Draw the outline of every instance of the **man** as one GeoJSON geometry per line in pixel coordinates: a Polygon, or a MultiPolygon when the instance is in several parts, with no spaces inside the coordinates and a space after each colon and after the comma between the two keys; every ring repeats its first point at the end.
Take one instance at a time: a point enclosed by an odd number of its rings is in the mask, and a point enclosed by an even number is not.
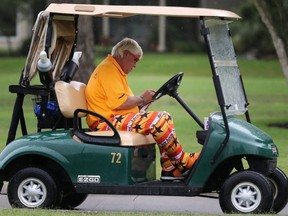
{"type": "MultiPolygon", "coordinates": [[[[161,177],[162,180],[181,180],[185,177],[199,156],[199,153],[192,154],[184,152],[183,149],[176,136],[173,121],[169,113],[157,111],[138,111],[142,106],[153,101],[154,90],[146,90],[139,96],[134,96],[127,82],[127,76],[136,65],[137,62],[142,58],[143,54],[142,50],[138,43],[134,40],[129,38],[124,38],[112,48],[111,54],[98,65],[92,74],[90,78],[85,91],[88,109],[98,113],[102,115],[111,121],[117,130],[124,130],[131,131],[147,135],[152,134],[160,149],[162,170],[161,177]]],[[[108,125],[91,115],[87,115],[87,123],[92,130],[109,130],[108,125]]]]}

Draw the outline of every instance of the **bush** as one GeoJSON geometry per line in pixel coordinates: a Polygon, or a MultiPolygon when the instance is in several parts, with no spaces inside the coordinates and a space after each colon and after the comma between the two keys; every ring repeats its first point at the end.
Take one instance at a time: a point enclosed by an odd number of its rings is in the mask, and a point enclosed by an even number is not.
{"type": "Polygon", "coordinates": [[[19,55],[22,56],[27,56],[27,55],[29,51],[31,40],[31,38],[27,38],[29,39],[24,40],[21,46],[18,51],[19,55]]]}
{"type": "Polygon", "coordinates": [[[234,45],[237,52],[238,53],[246,55],[252,58],[259,58],[276,57],[276,53],[269,33],[265,26],[262,22],[260,17],[253,3],[249,1],[239,9],[239,14],[243,19],[236,22],[231,25],[231,29],[233,38],[234,45]],[[233,35],[234,31],[236,35],[233,35]]]}
{"type": "Polygon", "coordinates": [[[203,44],[199,42],[197,43],[198,42],[181,41],[175,41],[173,44],[173,50],[171,51],[175,52],[190,53],[202,53],[204,50],[205,49],[204,44],[203,44]]]}

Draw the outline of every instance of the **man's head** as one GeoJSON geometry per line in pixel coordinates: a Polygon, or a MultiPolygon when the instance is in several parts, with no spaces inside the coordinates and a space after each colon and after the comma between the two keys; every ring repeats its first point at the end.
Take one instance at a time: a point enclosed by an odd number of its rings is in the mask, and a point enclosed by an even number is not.
{"type": "Polygon", "coordinates": [[[112,49],[111,55],[113,56],[121,67],[123,71],[127,74],[135,67],[137,62],[143,57],[143,53],[142,49],[138,43],[134,40],[129,38],[124,38],[124,39],[117,43],[112,49]]]}

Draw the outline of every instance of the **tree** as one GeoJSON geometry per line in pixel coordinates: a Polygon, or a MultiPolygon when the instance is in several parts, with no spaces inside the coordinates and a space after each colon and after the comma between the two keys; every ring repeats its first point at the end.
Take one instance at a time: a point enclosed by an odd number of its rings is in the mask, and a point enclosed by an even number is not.
{"type": "MultiPolygon", "coordinates": [[[[80,66],[78,71],[75,75],[74,80],[77,80],[82,82],[87,83],[90,76],[95,66],[94,63],[95,58],[94,57],[94,39],[93,32],[92,17],[88,16],[79,16],[78,25],[82,27],[80,28],[79,28],[77,41],[77,45],[76,50],[78,51],[82,51],[82,56],[79,62],[80,66]]],[[[53,3],[68,3],[89,4],[91,0],[48,0],[47,2],[48,4],[53,3]]]]}
{"type": "Polygon", "coordinates": [[[285,77],[288,81],[288,54],[287,56],[288,50],[288,22],[287,24],[288,16],[287,12],[288,8],[288,2],[283,0],[254,0],[254,3],[263,22],[267,28],[271,36],[278,57],[285,77]]]}
{"type": "Polygon", "coordinates": [[[37,16],[40,11],[45,9],[45,5],[41,1],[35,0],[1,0],[0,9],[0,35],[6,37],[8,55],[15,54],[21,55],[23,54],[27,55],[29,48],[29,38],[25,38],[27,35],[23,31],[20,26],[17,31],[17,25],[20,22],[24,21],[24,28],[30,27],[29,22],[36,20],[37,16]],[[10,41],[12,36],[15,37],[23,43],[21,47],[13,45],[14,42],[10,41]],[[18,50],[14,48],[18,47],[18,50]]]}
{"type": "Polygon", "coordinates": [[[12,53],[12,46],[10,37],[14,35],[15,35],[16,18],[15,13],[16,15],[16,6],[17,6],[13,0],[13,2],[9,2],[6,0],[4,0],[4,6],[0,6],[0,12],[1,16],[0,23],[1,28],[0,29],[0,35],[5,36],[6,38],[7,45],[8,49],[8,55],[11,55],[12,53]],[[9,9],[8,11],[6,7],[3,7],[9,4],[9,9]]]}

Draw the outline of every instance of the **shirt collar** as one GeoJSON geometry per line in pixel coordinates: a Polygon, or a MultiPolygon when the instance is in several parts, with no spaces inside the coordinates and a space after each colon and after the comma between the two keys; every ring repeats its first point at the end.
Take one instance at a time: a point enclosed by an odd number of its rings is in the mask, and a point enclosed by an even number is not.
{"type": "Polygon", "coordinates": [[[124,72],[118,63],[115,59],[111,54],[108,54],[107,58],[108,60],[109,61],[113,63],[117,68],[122,75],[125,76],[126,76],[126,72],[125,74],[124,72]]]}

